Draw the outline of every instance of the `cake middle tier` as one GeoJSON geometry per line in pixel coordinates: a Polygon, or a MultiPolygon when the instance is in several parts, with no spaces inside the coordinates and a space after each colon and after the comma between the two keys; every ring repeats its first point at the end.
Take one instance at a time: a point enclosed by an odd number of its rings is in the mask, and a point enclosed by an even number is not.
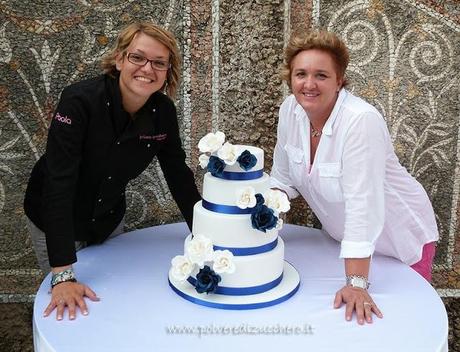
{"type": "MultiPolygon", "coordinates": [[[[261,246],[266,246],[275,241],[278,235],[278,230],[274,229],[270,230],[265,233],[252,227],[251,219],[251,215],[247,214],[224,214],[211,211],[203,208],[201,200],[195,204],[193,214],[193,226],[192,230],[193,234],[200,234],[209,238],[215,246],[246,249],[247,251],[251,251],[251,248],[258,248],[261,246]]],[[[258,251],[255,249],[252,251],[258,251]]]]}
{"type": "Polygon", "coordinates": [[[270,186],[269,175],[265,173],[259,178],[251,180],[227,180],[218,178],[213,176],[209,173],[206,173],[204,177],[203,186],[203,199],[214,204],[223,205],[236,206],[237,194],[237,190],[250,186],[254,188],[256,193],[262,193],[262,194],[268,190],[270,186]]]}

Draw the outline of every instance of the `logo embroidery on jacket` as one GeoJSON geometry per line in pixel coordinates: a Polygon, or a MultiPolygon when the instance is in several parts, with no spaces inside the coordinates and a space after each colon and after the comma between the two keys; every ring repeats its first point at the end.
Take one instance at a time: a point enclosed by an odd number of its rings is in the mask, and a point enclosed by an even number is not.
{"type": "Polygon", "coordinates": [[[55,116],[55,118],[56,120],[61,122],[70,125],[72,124],[72,120],[69,117],[60,115],[60,114],[58,111],[55,116]]]}
{"type": "Polygon", "coordinates": [[[139,136],[139,140],[151,140],[162,141],[166,139],[167,138],[167,134],[160,134],[158,135],[141,135],[139,136]]]}

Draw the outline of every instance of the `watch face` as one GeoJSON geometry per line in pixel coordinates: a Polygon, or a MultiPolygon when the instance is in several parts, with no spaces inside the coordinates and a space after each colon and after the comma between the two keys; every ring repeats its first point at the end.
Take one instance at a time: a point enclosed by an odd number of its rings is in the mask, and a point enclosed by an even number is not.
{"type": "Polygon", "coordinates": [[[367,289],[369,285],[368,284],[367,280],[365,278],[353,276],[349,276],[351,277],[347,277],[347,285],[349,285],[353,287],[359,287],[357,288],[367,289]]]}

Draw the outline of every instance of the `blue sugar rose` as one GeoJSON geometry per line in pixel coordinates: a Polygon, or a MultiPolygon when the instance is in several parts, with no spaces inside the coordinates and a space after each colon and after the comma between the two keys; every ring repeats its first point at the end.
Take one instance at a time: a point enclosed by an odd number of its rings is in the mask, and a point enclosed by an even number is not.
{"type": "Polygon", "coordinates": [[[274,211],[265,205],[261,204],[262,205],[257,205],[255,211],[251,215],[252,228],[265,232],[272,229],[276,227],[278,220],[278,218],[274,215],[274,211]]]}
{"type": "Polygon", "coordinates": [[[261,195],[263,194],[258,193],[256,194],[255,195],[256,201],[256,205],[254,207],[254,211],[256,211],[260,206],[264,205],[265,200],[263,196],[261,195]]]}
{"type": "Polygon", "coordinates": [[[218,284],[221,280],[220,275],[216,274],[209,266],[205,265],[198,273],[196,277],[195,289],[199,293],[207,293],[205,294],[213,293],[217,290],[218,284]]]}
{"type": "Polygon", "coordinates": [[[223,160],[215,156],[210,156],[209,161],[207,167],[208,170],[213,176],[218,177],[222,177],[225,166],[225,164],[223,160]]]}
{"type": "Polygon", "coordinates": [[[255,166],[257,162],[257,158],[247,150],[244,150],[241,154],[237,159],[238,162],[241,168],[247,171],[254,167],[255,166]]]}

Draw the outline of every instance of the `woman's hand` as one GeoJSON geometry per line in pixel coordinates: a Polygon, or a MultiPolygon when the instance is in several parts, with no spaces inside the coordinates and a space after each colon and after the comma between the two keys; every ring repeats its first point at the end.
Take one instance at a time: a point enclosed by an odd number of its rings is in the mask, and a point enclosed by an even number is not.
{"type": "Polygon", "coordinates": [[[372,313],[376,314],[379,318],[383,318],[383,315],[369,294],[367,290],[361,288],[349,286],[345,286],[337,292],[334,301],[334,308],[341,308],[342,303],[346,303],[345,318],[348,322],[352,319],[353,311],[356,311],[357,320],[360,325],[364,324],[365,319],[368,323],[372,323],[372,313]]]}
{"type": "Polygon", "coordinates": [[[84,298],[85,296],[94,301],[100,301],[95,292],[85,285],[77,282],[63,282],[53,287],[51,292],[52,296],[50,304],[47,307],[44,312],[45,317],[49,316],[54,309],[57,308],[56,320],[63,320],[64,310],[67,305],[69,312],[69,319],[72,320],[76,318],[76,307],[78,306],[83,315],[88,315],[88,310],[84,298]]]}

